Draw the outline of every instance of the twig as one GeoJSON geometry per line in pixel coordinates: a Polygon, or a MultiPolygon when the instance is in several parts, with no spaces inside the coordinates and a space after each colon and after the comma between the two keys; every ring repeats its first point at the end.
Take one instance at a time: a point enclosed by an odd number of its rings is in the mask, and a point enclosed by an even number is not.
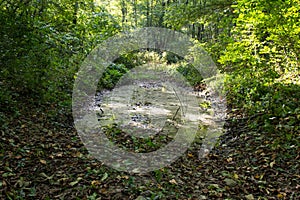
{"type": "Polygon", "coordinates": [[[179,106],[174,115],[172,119],[174,122],[176,115],[177,115],[179,110],[180,110],[180,106],[179,106]]]}

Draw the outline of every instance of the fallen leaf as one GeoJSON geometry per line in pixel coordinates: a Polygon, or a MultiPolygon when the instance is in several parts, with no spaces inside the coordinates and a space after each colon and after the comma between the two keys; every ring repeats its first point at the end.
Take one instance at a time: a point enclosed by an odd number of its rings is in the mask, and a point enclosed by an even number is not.
{"type": "Polygon", "coordinates": [[[239,177],[238,174],[234,173],[233,177],[236,179],[240,178],[239,177]]]}
{"type": "Polygon", "coordinates": [[[281,199],[285,196],[284,195],[280,193],[276,195],[278,196],[277,197],[280,199],[281,199]]]}
{"type": "Polygon", "coordinates": [[[60,151],[59,154],[58,152],[56,156],[58,157],[62,157],[63,155],[62,151],[61,153],[60,151]]]}
{"type": "Polygon", "coordinates": [[[177,186],[177,183],[175,179],[173,179],[169,181],[171,184],[176,184],[177,186]]]}
{"type": "Polygon", "coordinates": [[[102,176],[101,181],[101,182],[108,178],[108,174],[106,173],[102,176]]]}
{"type": "Polygon", "coordinates": [[[275,159],[274,161],[270,163],[270,166],[272,169],[275,163],[275,159]]]}
{"type": "Polygon", "coordinates": [[[129,179],[129,176],[123,175],[125,176],[120,177],[125,179],[127,179],[125,180],[129,179]]]}
{"type": "Polygon", "coordinates": [[[219,187],[219,185],[217,184],[211,184],[207,187],[210,189],[220,188],[219,187]]]}
{"type": "Polygon", "coordinates": [[[235,186],[237,184],[236,181],[232,180],[234,179],[229,179],[228,178],[224,179],[224,182],[229,186],[235,186]]]}
{"type": "Polygon", "coordinates": [[[194,155],[190,153],[188,153],[188,157],[194,157],[194,155]]]}
{"type": "Polygon", "coordinates": [[[91,185],[95,186],[100,184],[101,183],[97,180],[93,180],[91,183],[91,185]]]}
{"type": "Polygon", "coordinates": [[[251,194],[247,195],[244,197],[248,200],[254,200],[254,196],[251,194]]]}
{"type": "Polygon", "coordinates": [[[108,192],[106,188],[102,188],[100,191],[100,193],[105,194],[109,193],[108,192]]]}
{"type": "Polygon", "coordinates": [[[71,155],[74,157],[76,157],[81,158],[82,156],[82,154],[78,151],[75,153],[71,155]]]}
{"type": "Polygon", "coordinates": [[[69,185],[72,186],[76,185],[79,181],[75,180],[77,181],[70,182],[69,185]]]}
{"type": "Polygon", "coordinates": [[[44,160],[40,159],[40,163],[45,164],[47,164],[46,160],[44,160]]]}
{"type": "Polygon", "coordinates": [[[74,186],[75,185],[81,180],[83,179],[80,177],[78,177],[77,180],[70,183],[69,184],[70,186],[74,186]]]}
{"type": "Polygon", "coordinates": [[[146,200],[146,198],[142,196],[138,196],[135,200],[146,200]]]}

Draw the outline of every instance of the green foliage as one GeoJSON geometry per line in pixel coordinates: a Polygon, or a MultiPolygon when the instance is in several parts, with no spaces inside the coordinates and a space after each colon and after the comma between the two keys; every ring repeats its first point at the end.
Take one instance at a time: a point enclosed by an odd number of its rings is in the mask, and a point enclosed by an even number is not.
{"type": "MultiPolygon", "coordinates": [[[[292,80],[291,74],[299,74],[299,63],[298,59],[299,47],[299,40],[296,41],[294,33],[298,30],[300,17],[297,13],[300,9],[298,0],[280,1],[253,1],[239,0],[234,7],[238,16],[235,20],[236,25],[232,32],[232,38],[219,60],[223,66],[223,70],[230,73],[231,77],[227,80],[228,88],[231,94],[229,96],[237,107],[241,107],[250,112],[260,112],[264,111],[266,102],[261,103],[262,99],[274,98],[272,91],[272,85],[283,77],[290,77],[286,79],[292,80]],[[294,31],[289,28],[294,26],[294,31]]],[[[270,105],[276,102],[267,102],[270,105]]]]}
{"type": "Polygon", "coordinates": [[[131,52],[127,54],[122,55],[113,62],[117,64],[122,64],[126,66],[126,68],[131,69],[137,66],[139,66],[143,64],[142,60],[140,59],[139,58],[138,52],[140,51],[135,51],[131,52]]]}
{"type": "Polygon", "coordinates": [[[174,67],[178,69],[176,70],[183,75],[191,85],[195,85],[201,82],[202,78],[199,71],[192,66],[185,63],[182,58],[170,52],[162,52],[155,50],[148,50],[142,49],[140,50],[134,51],[127,54],[122,55],[113,62],[115,63],[108,67],[101,78],[99,82],[99,88],[113,89],[116,84],[121,77],[131,69],[135,67],[140,66],[147,63],[164,64],[174,65],[174,67]]]}
{"type": "MultiPolygon", "coordinates": [[[[265,122],[269,132],[273,130],[266,124],[271,124],[275,121],[270,122],[269,118],[285,115],[298,107],[297,101],[298,97],[286,93],[290,88],[294,88],[294,93],[299,93],[299,52],[299,26],[300,28],[299,10],[300,0],[271,1],[263,0],[265,1],[252,0],[224,1],[220,0],[218,1],[199,1],[175,2],[168,6],[164,22],[168,27],[188,33],[193,37],[197,37],[200,41],[200,45],[208,51],[223,73],[227,73],[225,85],[227,93],[227,103],[234,110],[239,110],[250,116],[259,113],[264,113],[265,122]],[[202,30],[197,32],[197,28],[202,30]]],[[[195,77],[192,73],[180,66],[179,71],[188,77],[195,77]]],[[[295,122],[297,118],[293,117],[295,122]]]]}
{"type": "Polygon", "coordinates": [[[20,105],[16,102],[26,100],[26,102],[48,104],[55,104],[59,107],[71,107],[71,97],[74,75],[77,70],[80,63],[88,53],[92,49],[100,42],[116,33],[120,28],[109,13],[108,14],[104,8],[95,6],[93,0],[79,1],[72,1],[66,0],[58,2],[38,1],[31,0],[27,1],[13,1],[2,1],[0,5],[0,18],[1,22],[0,35],[0,63],[1,67],[0,74],[0,83],[1,85],[0,90],[1,108],[10,108],[15,111],[18,108],[12,108],[20,105]]]}
{"type": "MultiPolygon", "coordinates": [[[[228,0],[174,1],[136,0],[129,1],[121,0],[97,0],[100,5],[94,4],[94,0],[62,0],[58,1],[34,0],[2,0],[0,4],[0,140],[0,159],[3,163],[0,167],[1,174],[0,189],[0,199],[61,199],[75,197],[79,199],[131,199],[254,199],[297,199],[299,178],[300,100],[299,59],[300,39],[299,0],[228,0]],[[163,26],[186,33],[199,42],[195,47],[204,47],[226,76],[227,104],[231,108],[228,128],[222,139],[226,142],[215,147],[206,159],[198,160],[196,156],[204,135],[199,135],[196,141],[181,158],[160,170],[145,174],[130,174],[110,169],[90,156],[73,127],[73,120],[65,115],[71,113],[71,97],[74,75],[84,58],[99,43],[122,30],[146,26],[163,26]]],[[[121,77],[130,69],[147,64],[156,66],[167,67],[161,70],[179,71],[193,85],[200,83],[203,79],[196,68],[188,64],[181,58],[169,52],[142,49],[123,55],[107,68],[99,83],[99,87],[112,89],[121,77]]],[[[114,124],[103,128],[108,138],[120,148],[133,153],[145,153],[158,150],[173,141],[177,131],[176,125],[167,121],[161,132],[148,138],[142,138],[131,136],[120,129],[114,124]]],[[[209,101],[202,101],[199,105],[202,113],[212,106],[209,101]]],[[[198,128],[204,132],[208,130],[209,126],[201,123],[198,128]]],[[[193,61],[202,64],[202,58],[200,54],[193,61]]],[[[142,77],[154,77],[144,73],[142,77]]],[[[85,85],[92,81],[86,80],[85,85]]]]}
{"type": "Polygon", "coordinates": [[[177,69],[177,71],[183,75],[186,79],[190,85],[194,86],[200,84],[203,79],[199,71],[193,66],[189,64],[185,64],[187,65],[180,65],[177,69]]]}
{"type": "Polygon", "coordinates": [[[128,69],[124,66],[126,65],[120,64],[112,64],[105,70],[98,84],[100,88],[109,89],[113,89],[119,80],[124,74],[128,72],[128,69]]]}
{"type": "Polygon", "coordinates": [[[187,1],[183,2],[177,1],[173,2],[170,6],[167,7],[166,12],[164,16],[164,23],[167,27],[171,27],[176,30],[182,31],[188,34],[194,38],[196,38],[202,42],[208,42],[210,43],[207,47],[214,45],[221,40],[220,36],[227,35],[232,26],[232,21],[233,15],[231,7],[234,1],[230,0],[207,0],[205,1],[187,1]]]}
{"type": "MultiPolygon", "coordinates": [[[[238,16],[235,20],[236,25],[232,32],[233,36],[232,40],[226,49],[226,53],[220,58],[220,62],[225,65],[226,70],[231,71],[238,71],[246,68],[255,72],[259,71],[265,75],[267,74],[264,72],[274,71],[273,73],[278,73],[282,74],[286,71],[294,70],[298,67],[297,58],[299,51],[299,37],[297,40],[294,36],[298,35],[299,27],[299,17],[298,13],[300,9],[299,4],[299,0],[285,1],[250,1],[240,0],[234,7],[238,16]]],[[[272,76],[271,72],[268,76],[272,76]]]]}

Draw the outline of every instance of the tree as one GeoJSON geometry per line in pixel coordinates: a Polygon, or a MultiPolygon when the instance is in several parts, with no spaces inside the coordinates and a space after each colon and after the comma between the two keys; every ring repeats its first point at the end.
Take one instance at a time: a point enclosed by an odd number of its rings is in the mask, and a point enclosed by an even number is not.
{"type": "Polygon", "coordinates": [[[232,33],[233,37],[220,61],[228,68],[232,68],[244,70],[245,67],[252,70],[271,71],[275,73],[281,73],[292,68],[295,68],[299,63],[297,63],[299,52],[299,24],[300,26],[299,17],[299,0],[273,1],[248,1],[242,0],[237,2],[234,12],[239,14],[235,21],[236,25],[232,33]],[[289,65],[291,68],[287,69],[289,65]]]}
{"type": "Polygon", "coordinates": [[[299,75],[299,54],[300,44],[299,40],[300,22],[300,0],[276,0],[272,1],[262,0],[238,0],[234,8],[234,12],[239,16],[234,20],[235,26],[231,33],[232,36],[222,55],[219,60],[223,67],[223,70],[231,74],[228,86],[232,87],[230,91],[231,100],[241,107],[247,108],[248,111],[255,112],[261,110],[266,110],[266,103],[271,106],[272,101],[275,105],[275,100],[279,95],[271,95],[271,86],[279,82],[286,85],[285,81],[296,83],[299,75]]]}
{"type": "Polygon", "coordinates": [[[117,24],[104,8],[95,5],[92,0],[78,1],[65,0],[59,2],[42,0],[38,1],[33,0],[21,1],[11,0],[9,1],[3,0],[0,5],[0,18],[1,22],[0,35],[0,46],[1,82],[6,86],[5,89],[1,87],[1,92],[0,96],[13,96],[11,97],[37,95],[39,99],[52,100],[63,98],[66,94],[70,95],[72,90],[72,83],[75,71],[77,70],[78,64],[96,44],[117,32],[119,28],[117,24]]]}

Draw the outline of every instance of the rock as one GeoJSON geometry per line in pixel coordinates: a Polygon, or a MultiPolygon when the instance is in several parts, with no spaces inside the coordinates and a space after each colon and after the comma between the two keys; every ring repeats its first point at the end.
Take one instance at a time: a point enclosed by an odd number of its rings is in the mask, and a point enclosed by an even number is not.
{"type": "Polygon", "coordinates": [[[202,195],[200,195],[199,198],[201,200],[206,200],[208,198],[206,196],[202,195]]]}
{"type": "Polygon", "coordinates": [[[139,196],[134,200],[145,200],[147,199],[142,196],[139,196]]]}
{"type": "Polygon", "coordinates": [[[236,181],[235,181],[231,179],[226,178],[225,180],[224,178],[224,181],[227,185],[231,187],[236,185],[237,184],[236,181]]]}
{"type": "Polygon", "coordinates": [[[244,197],[248,200],[254,200],[254,196],[251,194],[247,195],[244,197]]]}

